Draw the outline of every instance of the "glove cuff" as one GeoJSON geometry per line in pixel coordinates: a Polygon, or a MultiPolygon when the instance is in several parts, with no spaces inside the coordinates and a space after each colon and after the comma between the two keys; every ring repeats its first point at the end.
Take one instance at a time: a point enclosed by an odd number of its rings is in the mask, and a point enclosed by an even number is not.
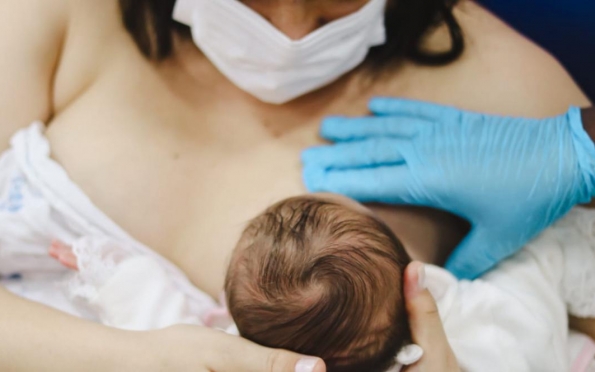
{"type": "Polygon", "coordinates": [[[577,156],[579,169],[580,169],[583,180],[583,189],[581,194],[582,200],[578,201],[581,203],[585,203],[595,196],[595,145],[592,140],[586,132],[583,126],[581,112],[580,108],[572,106],[566,115],[569,122],[572,133],[574,146],[577,156]]]}

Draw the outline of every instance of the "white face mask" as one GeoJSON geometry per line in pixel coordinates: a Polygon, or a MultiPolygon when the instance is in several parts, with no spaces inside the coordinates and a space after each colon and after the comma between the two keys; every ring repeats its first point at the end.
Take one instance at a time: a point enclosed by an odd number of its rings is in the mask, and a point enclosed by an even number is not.
{"type": "Polygon", "coordinates": [[[259,14],[237,0],[177,0],[174,10],[174,19],[191,27],[195,43],[218,69],[238,87],[267,103],[282,104],[331,83],[363,62],[370,48],[384,43],[386,38],[384,23],[384,11],[387,0],[371,0],[358,11],[326,25],[297,41],[292,40],[267,21],[259,14]]]}

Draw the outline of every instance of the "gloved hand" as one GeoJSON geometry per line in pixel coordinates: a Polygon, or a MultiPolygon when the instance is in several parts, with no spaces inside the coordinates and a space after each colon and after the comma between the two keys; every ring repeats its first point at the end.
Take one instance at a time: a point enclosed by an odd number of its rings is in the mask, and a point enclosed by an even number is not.
{"type": "Polygon", "coordinates": [[[455,108],[408,100],[379,98],[371,101],[369,110],[377,116],[361,118],[328,118],[322,125],[321,136],[337,144],[309,149],[303,153],[304,179],[308,190],[340,193],[363,202],[375,202],[428,206],[449,211],[467,219],[472,224],[472,230],[449,258],[446,267],[459,278],[475,278],[518,250],[531,239],[577,204],[589,201],[595,190],[595,146],[583,129],[579,108],[572,108],[564,115],[542,120],[494,116],[462,111],[455,108]]]}

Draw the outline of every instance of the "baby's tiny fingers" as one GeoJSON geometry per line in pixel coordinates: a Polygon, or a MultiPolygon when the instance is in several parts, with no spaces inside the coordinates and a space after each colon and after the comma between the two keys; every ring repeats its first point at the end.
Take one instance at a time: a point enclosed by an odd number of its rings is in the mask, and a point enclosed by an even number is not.
{"type": "Polygon", "coordinates": [[[65,252],[63,251],[71,252],[72,250],[72,248],[64,243],[58,240],[53,240],[50,246],[50,251],[55,252],[65,252]]]}
{"type": "Polygon", "coordinates": [[[59,260],[59,250],[53,242],[51,246],[50,244],[49,252],[48,250],[49,255],[55,259],[59,260]]]}
{"type": "Polygon", "coordinates": [[[73,251],[65,251],[60,253],[59,260],[62,264],[68,268],[75,270],[78,270],[78,267],[77,258],[74,253],[71,252],[73,251]]]}
{"type": "Polygon", "coordinates": [[[78,270],[78,266],[77,259],[76,255],[72,251],[72,247],[69,246],[57,240],[53,240],[51,244],[48,252],[50,256],[57,260],[66,267],[74,270],[78,270]]]}

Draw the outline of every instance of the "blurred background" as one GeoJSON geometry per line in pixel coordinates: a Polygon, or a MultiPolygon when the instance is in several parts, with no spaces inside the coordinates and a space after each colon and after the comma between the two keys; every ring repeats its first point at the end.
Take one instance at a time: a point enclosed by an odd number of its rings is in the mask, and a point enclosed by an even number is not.
{"type": "Polygon", "coordinates": [[[525,35],[549,51],[564,65],[591,100],[595,102],[595,0],[477,0],[525,35]]]}

